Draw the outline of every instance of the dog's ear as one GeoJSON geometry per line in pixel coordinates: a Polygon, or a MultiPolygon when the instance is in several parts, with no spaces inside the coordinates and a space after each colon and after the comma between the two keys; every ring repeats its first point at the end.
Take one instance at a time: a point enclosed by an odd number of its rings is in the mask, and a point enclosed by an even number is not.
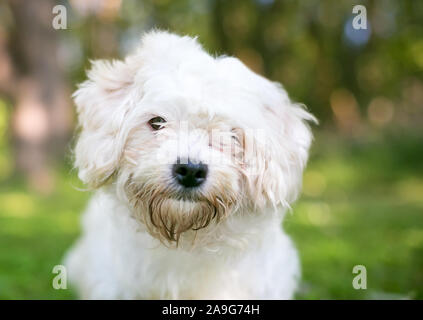
{"type": "Polygon", "coordinates": [[[133,83],[135,74],[126,61],[106,61],[100,60],[92,62],[92,68],[87,72],[88,80],[79,85],[78,89],[73,95],[77,108],[79,126],[81,130],[75,149],[75,165],[78,170],[79,178],[90,187],[96,188],[106,183],[113,175],[118,167],[126,139],[125,132],[122,128],[125,115],[130,105],[128,97],[133,83]]]}
{"type": "Polygon", "coordinates": [[[264,137],[251,139],[254,143],[254,175],[249,178],[251,195],[257,205],[263,205],[270,204],[274,206],[282,205],[286,207],[296,199],[300,191],[302,183],[302,174],[307,162],[309,149],[312,139],[312,134],[308,122],[318,122],[302,105],[292,103],[280,84],[267,81],[260,83],[260,98],[262,105],[262,113],[265,120],[263,125],[264,137]]]}

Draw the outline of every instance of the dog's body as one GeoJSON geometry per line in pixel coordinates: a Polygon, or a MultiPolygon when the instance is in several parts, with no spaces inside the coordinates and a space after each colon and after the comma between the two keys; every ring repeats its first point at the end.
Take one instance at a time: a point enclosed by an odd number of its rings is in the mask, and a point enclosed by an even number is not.
{"type": "MultiPolygon", "coordinates": [[[[193,251],[177,250],[160,245],[148,232],[139,231],[139,225],[131,218],[126,208],[110,195],[102,192],[93,198],[84,218],[84,235],[78,242],[67,263],[70,271],[69,275],[79,290],[82,298],[107,299],[291,299],[299,277],[299,267],[297,254],[290,240],[281,230],[279,218],[252,216],[248,218],[231,217],[216,228],[229,229],[233,238],[223,239],[209,248],[195,249],[193,251]]],[[[215,230],[224,234],[228,232],[215,230]]]]}
{"type": "Polygon", "coordinates": [[[253,73],[235,58],[214,58],[205,53],[194,39],[156,31],[145,36],[138,52],[123,61],[112,64],[96,63],[89,74],[89,80],[81,85],[75,96],[82,131],[76,149],[76,164],[81,180],[97,190],[84,216],[82,236],[66,258],[69,276],[82,298],[131,299],[287,299],[293,298],[300,272],[296,249],[281,228],[282,218],[289,205],[298,195],[311,141],[311,133],[305,121],[315,119],[299,106],[292,104],[282,88],[253,73]]]}

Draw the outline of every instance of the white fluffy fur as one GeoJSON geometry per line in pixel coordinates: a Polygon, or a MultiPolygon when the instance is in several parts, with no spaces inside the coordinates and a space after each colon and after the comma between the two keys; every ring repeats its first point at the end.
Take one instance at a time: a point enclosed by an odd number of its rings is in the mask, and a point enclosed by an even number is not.
{"type": "Polygon", "coordinates": [[[300,106],[292,103],[281,86],[252,72],[236,58],[211,56],[204,51],[195,39],[158,31],[145,34],[138,50],[123,61],[94,61],[86,82],[82,83],[74,95],[81,131],[75,151],[75,163],[81,180],[96,191],[83,218],[83,234],[68,254],[65,261],[71,281],[79,291],[81,298],[133,299],[288,299],[293,297],[299,278],[300,270],[296,249],[281,227],[284,213],[298,195],[312,137],[306,121],[315,119],[300,106]],[[208,163],[209,171],[206,182],[201,186],[198,201],[178,200],[178,188],[172,184],[170,169],[177,157],[187,157],[208,163]],[[230,148],[219,140],[217,149],[209,140],[210,132],[215,129],[234,138],[241,154],[222,155],[222,150],[230,148]],[[152,131],[147,122],[157,115],[168,121],[162,130],[152,131]],[[211,217],[212,207],[219,213],[219,220],[211,218],[205,229],[193,230],[204,217],[211,217]],[[148,209],[162,218],[162,224],[153,225],[147,213],[148,209]],[[176,132],[186,143],[175,143],[171,132],[176,132]],[[178,231],[168,236],[167,225],[175,226],[178,231]],[[265,141],[252,133],[264,129],[265,141]],[[186,121],[189,130],[185,132],[177,124],[186,121]],[[221,158],[218,164],[209,159],[221,158]],[[248,152],[253,144],[256,152],[248,152]],[[164,162],[157,161],[159,154],[164,162]]]}

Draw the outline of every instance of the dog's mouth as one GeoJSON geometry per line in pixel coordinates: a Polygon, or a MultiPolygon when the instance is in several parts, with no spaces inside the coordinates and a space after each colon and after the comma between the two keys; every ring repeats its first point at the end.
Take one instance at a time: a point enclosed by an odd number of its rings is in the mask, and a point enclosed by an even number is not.
{"type": "Polygon", "coordinates": [[[205,228],[213,221],[217,223],[231,211],[235,202],[234,198],[228,197],[228,194],[204,194],[196,190],[182,190],[176,192],[167,188],[139,186],[132,184],[127,184],[127,192],[134,211],[134,216],[142,221],[146,226],[151,235],[167,243],[174,242],[178,242],[182,234],[190,230],[195,231],[205,228]]]}
{"type": "Polygon", "coordinates": [[[226,216],[228,211],[228,207],[218,202],[207,199],[201,199],[190,197],[186,199],[180,198],[165,197],[161,195],[149,199],[148,204],[145,208],[144,213],[144,221],[152,235],[170,242],[174,242],[178,243],[181,235],[189,230],[196,231],[205,228],[213,221],[216,223],[226,216]]]}
{"type": "Polygon", "coordinates": [[[182,190],[184,191],[179,191],[170,195],[169,196],[170,199],[175,200],[186,202],[199,202],[205,200],[203,196],[197,191],[195,190],[182,190]]]}

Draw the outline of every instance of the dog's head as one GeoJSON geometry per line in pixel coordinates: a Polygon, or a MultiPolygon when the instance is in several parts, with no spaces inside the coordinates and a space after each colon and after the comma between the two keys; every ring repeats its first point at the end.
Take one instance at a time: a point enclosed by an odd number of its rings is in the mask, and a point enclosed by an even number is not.
{"type": "Polygon", "coordinates": [[[195,39],[162,32],[153,32],[144,36],[140,48],[125,60],[112,62],[96,61],[88,73],[88,78],[74,94],[81,130],[75,151],[75,163],[82,181],[95,189],[108,184],[122,201],[127,201],[133,212],[148,228],[151,234],[162,240],[175,241],[186,231],[204,228],[211,222],[218,222],[230,215],[253,212],[266,207],[288,206],[298,195],[312,137],[306,121],[315,119],[300,106],[292,103],[281,86],[254,73],[234,57],[212,57],[204,51],[195,39]]]}

